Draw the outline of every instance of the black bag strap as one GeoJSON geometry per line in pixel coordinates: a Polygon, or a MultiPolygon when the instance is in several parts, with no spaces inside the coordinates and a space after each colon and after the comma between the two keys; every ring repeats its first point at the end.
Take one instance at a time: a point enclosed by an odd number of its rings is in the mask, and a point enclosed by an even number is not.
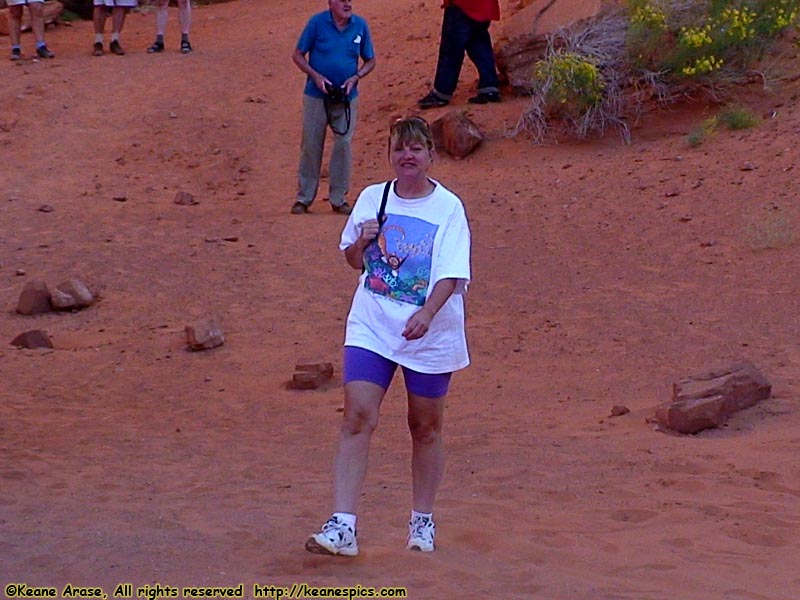
{"type": "Polygon", "coordinates": [[[393,180],[391,180],[386,182],[383,192],[382,200],[380,206],[379,210],[377,214],[377,218],[379,227],[379,233],[385,219],[385,212],[388,196],[393,180]]]}
{"type": "MultiPolygon", "coordinates": [[[[383,192],[381,203],[377,214],[377,218],[379,227],[378,232],[379,233],[385,219],[385,211],[389,193],[393,180],[391,180],[386,182],[383,192]]],[[[366,270],[366,266],[362,265],[362,273],[366,270]]],[[[377,234],[376,237],[371,244],[377,239],[377,234]]]]}

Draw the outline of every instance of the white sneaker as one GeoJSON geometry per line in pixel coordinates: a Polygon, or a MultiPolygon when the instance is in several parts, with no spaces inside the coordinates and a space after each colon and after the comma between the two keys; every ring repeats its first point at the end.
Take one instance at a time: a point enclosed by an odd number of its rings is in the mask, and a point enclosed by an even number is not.
{"type": "Polygon", "coordinates": [[[356,533],[351,527],[340,521],[336,516],[333,516],[322,525],[321,531],[312,535],[307,541],[305,545],[306,550],[313,553],[323,554],[350,556],[356,556],[358,553],[358,546],[356,537],[356,533]]]}
{"type": "Polygon", "coordinates": [[[424,552],[430,552],[434,551],[435,524],[430,518],[417,516],[409,522],[409,531],[406,548],[409,550],[418,550],[424,552]]]}

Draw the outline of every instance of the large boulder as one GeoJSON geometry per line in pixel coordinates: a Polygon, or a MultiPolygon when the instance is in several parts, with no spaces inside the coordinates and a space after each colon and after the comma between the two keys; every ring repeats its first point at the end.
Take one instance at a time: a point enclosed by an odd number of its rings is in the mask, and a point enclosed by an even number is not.
{"type": "Polygon", "coordinates": [[[547,46],[547,37],[560,29],[589,18],[595,17],[601,12],[602,0],[533,0],[517,12],[501,21],[500,33],[496,37],[494,49],[498,70],[513,88],[520,92],[530,92],[534,64],[544,57],[547,46]]]}

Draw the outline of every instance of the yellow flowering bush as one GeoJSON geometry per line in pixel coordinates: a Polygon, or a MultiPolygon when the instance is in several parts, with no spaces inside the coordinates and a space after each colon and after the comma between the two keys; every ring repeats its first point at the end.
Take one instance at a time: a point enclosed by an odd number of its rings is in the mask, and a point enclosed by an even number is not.
{"type": "Polygon", "coordinates": [[[580,55],[570,52],[557,52],[538,62],[534,69],[534,76],[546,101],[548,112],[554,115],[565,116],[563,115],[578,116],[601,101],[604,87],[604,81],[596,65],[580,55]]]}
{"type": "Polygon", "coordinates": [[[665,73],[672,77],[686,78],[709,77],[727,67],[734,69],[744,67],[769,40],[787,27],[797,24],[800,17],[800,0],[713,0],[707,5],[699,2],[690,10],[668,12],[666,8],[669,4],[663,0],[628,0],[630,28],[636,35],[628,35],[628,52],[632,62],[641,68],[665,73]],[[699,25],[680,25],[681,18],[694,23],[700,21],[699,25]],[[662,42],[654,48],[647,41],[657,38],[662,42]],[[670,34],[673,43],[662,43],[670,40],[665,31],[670,34]]]}
{"type": "MultiPolygon", "coordinates": [[[[630,140],[630,122],[639,118],[653,101],[663,106],[689,98],[707,97],[717,102],[723,102],[735,83],[750,81],[757,61],[783,31],[791,27],[800,28],[800,0],[625,0],[624,8],[610,10],[598,18],[558,30],[548,36],[545,58],[532,69],[530,85],[531,102],[511,132],[515,134],[524,131],[537,143],[564,131],[582,139],[590,134],[602,135],[610,128],[617,130],[625,142],[630,140]]],[[[701,138],[710,132],[705,127],[696,137],[701,138]]]]}

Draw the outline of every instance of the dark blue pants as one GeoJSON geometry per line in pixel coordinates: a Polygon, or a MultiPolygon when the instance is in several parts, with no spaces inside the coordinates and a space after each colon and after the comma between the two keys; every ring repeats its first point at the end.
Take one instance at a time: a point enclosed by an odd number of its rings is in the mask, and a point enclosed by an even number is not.
{"type": "Polygon", "coordinates": [[[498,80],[489,29],[490,22],[481,22],[473,20],[457,7],[448,5],[444,10],[437,67],[434,83],[434,90],[438,96],[450,100],[456,88],[463,63],[465,53],[474,64],[479,74],[478,92],[498,92],[498,80]]]}

